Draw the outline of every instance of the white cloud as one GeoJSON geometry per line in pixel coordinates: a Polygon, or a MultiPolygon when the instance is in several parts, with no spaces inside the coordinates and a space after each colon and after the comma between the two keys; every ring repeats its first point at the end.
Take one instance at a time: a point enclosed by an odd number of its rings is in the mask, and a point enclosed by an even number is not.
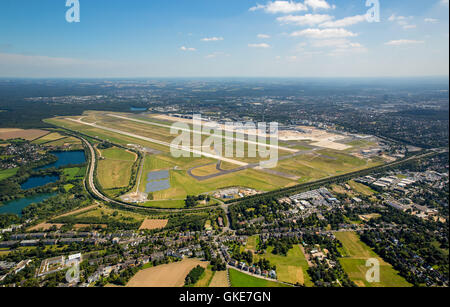
{"type": "Polygon", "coordinates": [[[270,1],[265,5],[258,4],[258,5],[249,9],[251,11],[263,10],[267,13],[275,14],[280,13],[288,14],[291,13],[302,11],[306,11],[307,10],[307,6],[305,4],[293,1],[280,1],[276,0],[278,1],[270,1]]]}
{"type": "Polygon", "coordinates": [[[333,7],[329,5],[327,1],[323,0],[305,0],[305,4],[310,7],[314,9],[314,10],[319,9],[330,9],[333,7]]]}
{"type": "Polygon", "coordinates": [[[357,34],[341,28],[337,29],[307,29],[291,33],[290,36],[295,37],[305,37],[321,39],[332,38],[336,38],[353,37],[357,36],[357,34]]]}
{"type": "Polygon", "coordinates": [[[257,37],[261,39],[268,39],[272,36],[265,34],[258,34],[257,37]]]}
{"type": "Polygon", "coordinates": [[[259,44],[248,44],[248,47],[253,48],[261,48],[266,49],[272,47],[269,44],[265,43],[261,43],[259,44]]]}
{"type": "Polygon", "coordinates": [[[211,59],[216,58],[220,56],[230,56],[230,55],[223,52],[218,51],[220,52],[215,52],[210,54],[204,57],[208,58],[206,59],[211,59]]]}
{"type": "Polygon", "coordinates": [[[317,48],[333,48],[330,54],[334,56],[352,53],[360,53],[367,52],[367,48],[361,44],[356,42],[352,42],[347,39],[327,39],[323,40],[317,40],[312,42],[311,46],[317,48]]]}
{"type": "Polygon", "coordinates": [[[403,26],[403,29],[414,29],[418,26],[411,24],[407,24],[403,26]]]}
{"type": "Polygon", "coordinates": [[[296,16],[290,15],[276,18],[278,22],[285,24],[293,24],[302,26],[304,25],[313,26],[329,21],[330,21],[334,18],[332,16],[324,14],[308,14],[300,16],[296,16]]]}
{"type": "Polygon", "coordinates": [[[74,65],[93,65],[99,63],[109,63],[105,61],[102,62],[85,60],[72,58],[54,57],[35,55],[10,54],[8,53],[0,53],[0,64],[15,64],[30,65],[40,67],[51,66],[58,67],[62,67],[74,65]]]}
{"type": "Polygon", "coordinates": [[[430,18],[425,18],[424,21],[426,23],[430,23],[434,24],[439,23],[439,20],[438,19],[430,18]]]}
{"type": "Polygon", "coordinates": [[[352,16],[344,18],[339,20],[333,21],[328,21],[321,24],[320,23],[320,27],[327,28],[338,28],[350,26],[359,23],[367,21],[366,16],[364,15],[355,15],[357,16],[352,16]]]}
{"type": "Polygon", "coordinates": [[[222,37],[209,37],[201,39],[201,41],[208,42],[224,41],[223,40],[225,39],[222,37]]]}
{"type": "Polygon", "coordinates": [[[411,20],[414,18],[411,16],[407,17],[403,16],[398,16],[395,14],[394,14],[390,16],[388,20],[391,22],[395,22],[399,25],[405,30],[410,29],[416,28],[416,25],[411,24],[410,25],[409,20],[411,20]]]}
{"type": "Polygon", "coordinates": [[[385,43],[385,45],[394,46],[411,45],[419,44],[423,44],[426,42],[417,40],[399,39],[401,40],[392,40],[388,42],[385,43]]]}
{"type": "Polygon", "coordinates": [[[449,0],[440,0],[440,4],[446,6],[450,5],[449,4],[449,0]]]}
{"type": "Polygon", "coordinates": [[[185,51],[196,51],[196,49],[194,48],[183,46],[180,48],[180,50],[185,51]]]}

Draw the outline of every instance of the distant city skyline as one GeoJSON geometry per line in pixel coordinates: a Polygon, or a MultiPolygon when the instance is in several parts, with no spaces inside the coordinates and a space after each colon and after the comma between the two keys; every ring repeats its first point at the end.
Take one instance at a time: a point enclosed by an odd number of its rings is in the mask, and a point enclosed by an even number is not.
{"type": "Polygon", "coordinates": [[[225,77],[393,77],[449,76],[449,0],[380,0],[380,22],[368,22],[366,16],[366,0],[309,0],[287,1],[247,0],[157,0],[149,1],[127,0],[80,0],[80,23],[67,23],[66,18],[66,0],[1,0],[0,5],[0,77],[41,78],[94,78],[225,77]]]}

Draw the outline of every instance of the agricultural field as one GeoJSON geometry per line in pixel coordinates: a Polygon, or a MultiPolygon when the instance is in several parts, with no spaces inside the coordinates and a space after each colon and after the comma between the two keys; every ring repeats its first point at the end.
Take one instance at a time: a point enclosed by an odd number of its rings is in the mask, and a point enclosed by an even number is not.
{"type": "Polygon", "coordinates": [[[147,216],[137,213],[124,210],[112,209],[108,207],[103,206],[91,207],[91,209],[78,211],[52,219],[56,223],[61,223],[80,224],[84,227],[91,225],[105,225],[109,224],[136,225],[136,230],[140,226],[147,217],[147,216]]]}
{"type": "Polygon", "coordinates": [[[360,287],[407,287],[411,286],[408,282],[395,271],[392,266],[380,258],[372,249],[362,242],[361,242],[356,233],[352,232],[340,232],[336,234],[337,239],[343,244],[343,248],[340,250],[343,257],[339,259],[345,271],[356,285],[360,287]],[[366,266],[366,261],[371,258],[377,259],[380,263],[380,273],[381,283],[369,283],[366,279],[366,273],[368,269],[366,266]]]}
{"type": "Polygon", "coordinates": [[[193,286],[194,287],[204,288],[209,287],[209,286],[213,279],[216,272],[215,272],[211,270],[211,266],[208,266],[200,278],[193,286]]]}
{"type": "Polygon", "coordinates": [[[277,266],[277,272],[278,280],[289,283],[294,284],[298,283],[310,287],[314,286],[307,272],[308,268],[308,264],[306,259],[299,245],[294,245],[294,247],[288,252],[287,256],[277,255],[272,254],[273,247],[269,247],[264,255],[255,255],[255,259],[264,258],[269,260],[271,264],[277,266]]]}
{"type": "Polygon", "coordinates": [[[168,220],[166,219],[157,220],[151,219],[145,219],[139,229],[140,230],[147,230],[162,229],[166,227],[168,223],[168,220]]]}
{"type": "Polygon", "coordinates": [[[199,265],[205,268],[207,267],[208,263],[195,259],[186,259],[182,261],[158,266],[139,271],[128,283],[126,287],[183,287],[187,274],[195,267],[199,265]]]}
{"type": "Polygon", "coordinates": [[[209,287],[225,288],[230,286],[229,283],[228,279],[228,275],[227,271],[216,271],[209,285],[209,287]]]}
{"type": "Polygon", "coordinates": [[[63,147],[69,147],[69,146],[73,149],[80,149],[82,148],[82,144],[81,140],[78,139],[73,137],[64,137],[57,140],[45,143],[46,146],[63,147]]]}
{"type": "Polygon", "coordinates": [[[375,194],[376,192],[369,187],[363,184],[355,182],[356,181],[349,181],[348,183],[351,188],[355,191],[363,195],[367,196],[371,196],[375,194]]]}
{"type": "Polygon", "coordinates": [[[99,160],[97,170],[97,175],[100,185],[105,189],[112,189],[126,187],[129,185],[131,178],[132,168],[136,159],[136,154],[127,151],[123,149],[114,147],[109,149],[100,151],[101,158],[99,160]]]}
{"type": "Polygon", "coordinates": [[[255,287],[256,288],[282,287],[290,287],[286,285],[281,283],[280,283],[256,277],[246,274],[234,269],[229,269],[229,272],[231,287],[238,288],[242,287],[247,288],[255,287]]]}
{"type": "Polygon", "coordinates": [[[38,144],[43,144],[59,140],[65,138],[67,138],[59,133],[55,132],[54,133],[50,133],[39,138],[33,141],[33,143],[38,144]]]}
{"type": "Polygon", "coordinates": [[[28,130],[12,128],[0,128],[0,140],[19,139],[24,139],[30,141],[32,141],[41,137],[47,134],[49,134],[49,131],[42,130],[36,129],[28,129],[28,130]]]}
{"type": "Polygon", "coordinates": [[[0,170],[0,181],[3,180],[7,179],[15,175],[19,169],[17,168],[13,168],[15,169],[0,170]]]}

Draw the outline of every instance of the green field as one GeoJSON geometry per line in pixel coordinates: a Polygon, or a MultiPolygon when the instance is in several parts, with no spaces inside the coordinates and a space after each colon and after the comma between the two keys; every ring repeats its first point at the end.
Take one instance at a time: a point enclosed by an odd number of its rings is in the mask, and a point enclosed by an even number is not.
{"type": "Polygon", "coordinates": [[[298,283],[310,287],[314,286],[311,279],[307,272],[308,268],[308,264],[304,255],[299,245],[294,245],[294,247],[288,252],[287,256],[277,255],[272,254],[273,247],[269,247],[264,255],[256,255],[255,257],[256,259],[263,258],[269,260],[271,264],[277,266],[277,272],[278,280],[289,283],[294,284],[298,283]]]}
{"type": "Polygon", "coordinates": [[[126,187],[129,185],[131,178],[132,170],[134,163],[136,159],[136,155],[125,150],[120,148],[113,147],[109,149],[101,151],[101,158],[98,163],[97,172],[98,179],[101,186],[105,189],[110,189],[126,187]]]}
{"type": "Polygon", "coordinates": [[[237,186],[253,188],[257,190],[268,191],[288,186],[293,184],[293,182],[284,178],[266,174],[255,170],[250,169],[202,181],[197,180],[188,175],[187,170],[192,167],[208,164],[215,161],[207,158],[180,158],[176,159],[167,154],[153,156],[147,156],[145,161],[142,182],[141,180],[140,190],[145,193],[146,179],[148,172],[153,171],[166,169],[170,170],[170,178],[171,188],[163,191],[154,192],[154,200],[184,200],[187,195],[197,195],[223,188],[237,186]]]}
{"type": "Polygon", "coordinates": [[[248,275],[237,270],[233,269],[229,269],[229,273],[231,285],[231,287],[246,287],[250,288],[253,287],[258,288],[281,287],[290,287],[284,284],[263,279],[248,275]]]}
{"type": "Polygon", "coordinates": [[[73,168],[67,168],[63,170],[64,176],[66,176],[67,180],[75,180],[73,179],[83,178],[86,172],[86,167],[75,167],[73,168]]]}
{"type": "Polygon", "coordinates": [[[71,223],[88,224],[101,224],[110,222],[114,221],[118,223],[128,224],[132,224],[136,223],[141,224],[147,216],[145,215],[129,211],[122,210],[118,209],[113,209],[106,207],[100,207],[64,217],[54,220],[56,221],[60,220],[64,222],[70,221],[71,223]]]}
{"type": "Polygon", "coordinates": [[[13,168],[15,169],[0,170],[0,181],[11,177],[15,175],[19,169],[20,168],[13,168]]]}
{"type": "Polygon", "coordinates": [[[185,201],[180,199],[181,200],[165,200],[153,201],[149,201],[141,206],[154,208],[173,209],[180,209],[185,207],[185,201]]]}
{"type": "Polygon", "coordinates": [[[54,132],[46,135],[33,141],[32,143],[37,144],[42,144],[47,143],[65,138],[66,137],[56,132],[54,132]]]}
{"type": "Polygon", "coordinates": [[[208,266],[205,270],[201,277],[193,286],[193,287],[197,287],[204,288],[208,287],[216,272],[212,271],[211,266],[208,266]]]}
{"type": "Polygon", "coordinates": [[[367,196],[371,196],[377,193],[372,189],[364,184],[358,183],[353,180],[348,182],[349,186],[355,191],[359,193],[367,196]]]}
{"type": "Polygon", "coordinates": [[[246,249],[250,250],[254,252],[256,252],[259,240],[259,236],[257,235],[253,235],[255,236],[250,236],[247,240],[246,249]]]}
{"type": "Polygon", "coordinates": [[[345,271],[353,282],[361,287],[410,287],[411,285],[393,269],[391,265],[382,260],[371,248],[362,242],[361,242],[356,233],[352,232],[340,232],[336,234],[337,239],[343,244],[343,248],[341,249],[341,253],[344,257],[339,259],[345,271]],[[366,279],[366,275],[368,268],[366,265],[367,260],[373,258],[378,260],[380,264],[380,275],[381,283],[369,283],[366,279]]]}
{"type": "Polygon", "coordinates": [[[300,182],[306,182],[332,176],[336,176],[351,172],[353,172],[378,165],[381,163],[369,162],[345,153],[327,149],[319,150],[314,153],[309,153],[295,157],[291,159],[280,161],[275,169],[277,171],[298,176],[301,177],[300,182]]]}

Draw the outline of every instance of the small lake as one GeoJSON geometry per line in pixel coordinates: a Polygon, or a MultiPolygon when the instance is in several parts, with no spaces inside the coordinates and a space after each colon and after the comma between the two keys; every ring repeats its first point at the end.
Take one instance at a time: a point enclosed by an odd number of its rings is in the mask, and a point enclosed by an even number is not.
{"type": "Polygon", "coordinates": [[[40,170],[52,168],[57,168],[64,167],[70,165],[77,165],[82,164],[86,162],[86,159],[85,152],[82,150],[78,151],[74,151],[56,152],[49,152],[54,155],[59,159],[57,161],[51,164],[40,167],[34,170],[40,170]]]}
{"type": "Polygon", "coordinates": [[[0,206],[0,214],[16,214],[20,216],[22,215],[22,210],[26,207],[34,203],[38,204],[58,194],[54,193],[52,194],[43,194],[37,195],[30,197],[16,200],[5,203],[4,206],[0,206]]]}
{"type": "Polygon", "coordinates": [[[27,181],[22,184],[21,185],[22,190],[27,190],[32,189],[38,187],[44,186],[47,184],[56,182],[59,180],[59,176],[33,176],[35,177],[30,177],[27,181]]]}
{"type": "Polygon", "coordinates": [[[147,108],[139,107],[130,107],[130,110],[134,112],[143,112],[148,110],[147,108]]]}

